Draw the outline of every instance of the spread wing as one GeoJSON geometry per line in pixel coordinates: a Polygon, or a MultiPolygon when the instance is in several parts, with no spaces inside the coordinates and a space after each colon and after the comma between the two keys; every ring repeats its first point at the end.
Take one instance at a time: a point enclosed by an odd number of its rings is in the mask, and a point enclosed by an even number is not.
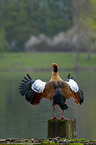
{"type": "MultiPolygon", "coordinates": [[[[66,82],[69,86],[71,90],[71,92],[75,95],[73,96],[75,99],[77,104],[82,104],[84,100],[83,91],[82,91],[77,83],[73,78],[73,77],[70,76],[70,74],[68,74],[68,77],[66,82]]],[[[68,92],[69,94],[69,91],[68,92]]],[[[71,94],[70,93],[70,95],[71,95],[71,94]]]]}
{"type": "Polygon", "coordinates": [[[37,105],[40,101],[42,98],[42,94],[45,87],[46,82],[44,82],[38,79],[39,80],[33,80],[29,75],[28,73],[26,78],[25,76],[24,78],[20,84],[19,89],[19,91],[22,96],[25,96],[25,99],[33,105],[37,105]]]}
{"type": "Polygon", "coordinates": [[[25,96],[25,99],[29,102],[34,105],[37,105],[40,101],[42,98],[51,99],[53,98],[56,93],[56,90],[58,90],[60,94],[63,94],[66,99],[71,99],[69,98],[74,97],[77,103],[78,104],[79,104],[83,103],[83,99],[84,100],[82,91],[80,90],[77,84],[74,80],[69,78],[68,81],[62,81],[64,80],[56,81],[51,81],[47,82],[47,83],[40,80],[41,79],[33,80],[29,75],[28,73],[26,78],[25,76],[24,78],[20,84],[19,89],[20,94],[23,96],[25,96]]]}

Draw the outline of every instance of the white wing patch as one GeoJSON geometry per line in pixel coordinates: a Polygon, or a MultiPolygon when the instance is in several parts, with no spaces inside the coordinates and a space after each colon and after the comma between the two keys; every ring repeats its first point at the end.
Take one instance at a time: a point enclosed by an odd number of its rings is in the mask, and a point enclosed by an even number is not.
{"type": "Polygon", "coordinates": [[[66,83],[68,83],[73,92],[74,90],[75,93],[79,91],[79,89],[78,85],[73,79],[69,79],[69,82],[66,81],[66,83]]]}
{"type": "Polygon", "coordinates": [[[47,82],[44,82],[39,79],[38,79],[32,84],[31,88],[33,88],[31,89],[38,93],[42,93],[44,90],[46,83],[47,82]]]}

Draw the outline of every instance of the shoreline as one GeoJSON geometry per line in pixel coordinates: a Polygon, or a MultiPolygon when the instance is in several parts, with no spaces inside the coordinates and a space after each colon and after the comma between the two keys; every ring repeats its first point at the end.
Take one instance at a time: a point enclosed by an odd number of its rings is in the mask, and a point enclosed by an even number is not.
{"type": "Polygon", "coordinates": [[[20,144],[24,144],[25,145],[25,144],[40,145],[50,145],[48,144],[53,145],[57,145],[55,144],[60,145],[58,144],[63,145],[68,145],[70,144],[73,145],[71,144],[75,145],[76,144],[81,145],[79,144],[84,145],[94,145],[92,144],[96,145],[96,140],[92,140],[78,139],[68,139],[57,137],[55,138],[48,138],[44,139],[46,138],[41,139],[41,138],[36,139],[32,138],[33,139],[29,138],[31,139],[26,139],[22,138],[24,139],[12,138],[0,139],[0,144],[4,144],[2,145],[7,144],[15,144],[13,145],[20,144]]]}
{"type": "MultiPolygon", "coordinates": [[[[42,72],[42,71],[44,72],[48,71],[46,72],[50,71],[49,72],[51,71],[47,68],[20,68],[22,69],[18,68],[14,69],[15,68],[11,69],[13,68],[2,68],[1,70],[0,68],[0,72],[26,72],[24,71],[33,72],[39,72],[37,71],[42,72]]],[[[61,67],[60,72],[67,71],[65,72],[70,71],[80,71],[84,72],[89,71],[96,71],[96,67],[91,67],[93,68],[89,67],[81,67],[77,68],[73,67],[75,68],[62,68],[61,67]]]]}

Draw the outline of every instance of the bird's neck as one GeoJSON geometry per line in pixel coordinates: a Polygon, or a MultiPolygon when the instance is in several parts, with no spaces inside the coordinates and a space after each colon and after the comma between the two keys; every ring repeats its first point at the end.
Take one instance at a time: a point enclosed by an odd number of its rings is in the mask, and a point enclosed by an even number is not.
{"type": "Polygon", "coordinates": [[[52,81],[58,81],[62,80],[60,77],[58,72],[56,72],[52,71],[51,80],[52,81]]]}

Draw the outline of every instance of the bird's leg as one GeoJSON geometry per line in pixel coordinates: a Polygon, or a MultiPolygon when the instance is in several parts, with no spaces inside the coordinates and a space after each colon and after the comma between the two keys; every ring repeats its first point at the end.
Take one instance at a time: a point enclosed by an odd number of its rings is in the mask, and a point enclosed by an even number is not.
{"type": "Polygon", "coordinates": [[[54,116],[52,119],[57,119],[56,115],[55,114],[55,106],[53,104],[53,108],[54,116]]]}
{"type": "Polygon", "coordinates": [[[61,119],[66,119],[64,116],[64,110],[61,111],[63,111],[63,115],[61,119]]]}

